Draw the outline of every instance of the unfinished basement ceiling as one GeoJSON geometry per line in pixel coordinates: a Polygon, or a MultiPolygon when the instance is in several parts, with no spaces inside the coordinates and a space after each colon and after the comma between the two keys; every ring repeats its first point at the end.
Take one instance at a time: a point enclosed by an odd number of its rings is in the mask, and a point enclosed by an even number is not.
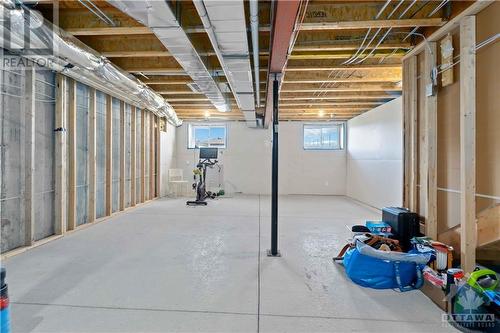
{"type": "MultiPolygon", "coordinates": [[[[327,1],[311,0],[302,4],[307,5],[302,21],[298,18],[296,27],[299,31],[287,64],[280,97],[280,120],[346,120],[400,96],[402,75],[401,57],[422,40],[420,33],[428,34],[470,5],[471,1],[416,1],[412,0],[372,1],[327,1]]],[[[186,72],[168,49],[169,43],[161,40],[147,27],[105,1],[79,1],[59,0],[59,26],[112,61],[116,65],[135,76],[164,97],[174,108],[179,118],[185,120],[206,119],[208,115],[212,120],[245,120],[232,93],[226,93],[230,112],[220,112],[186,72]]],[[[227,91],[229,85],[223,69],[197,11],[192,1],[168,1],[169,6],[210,74],[222,91],[227,91]]],[[[263,113],[266,100],[267,73],[270,44],[271,1],[259,1],[259,34],[260,90],[261,108],[257,108],[257,113],[263,113]]],[[[24,1],[28,5],[42,12],[47,19],[52,20],[52,0],[24,1]]],[[[244,1],[244,5],[249,53],[253,53],[250,30],[250,10],[248,1],[244,1]]],[[[253,57],[249,58],[253,75],[253,57]]]]}

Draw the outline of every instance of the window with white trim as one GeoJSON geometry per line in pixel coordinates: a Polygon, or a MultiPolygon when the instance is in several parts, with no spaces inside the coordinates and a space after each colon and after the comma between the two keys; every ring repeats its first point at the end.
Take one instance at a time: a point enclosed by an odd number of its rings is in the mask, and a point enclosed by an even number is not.
{"type": "Polygon", "coordinates": [[[330,123],[328,124],[306,124],[303,128],[303,148],[306,150],[344,150],[344,123],[330,123]]]}
{"type": "Polygon", "coordinates": [[[225,124],[189,124],[188,133],[188,149],[193,149],[205,147],[222,148],[226,148],[226,136],[227,130],[225,124]]]}

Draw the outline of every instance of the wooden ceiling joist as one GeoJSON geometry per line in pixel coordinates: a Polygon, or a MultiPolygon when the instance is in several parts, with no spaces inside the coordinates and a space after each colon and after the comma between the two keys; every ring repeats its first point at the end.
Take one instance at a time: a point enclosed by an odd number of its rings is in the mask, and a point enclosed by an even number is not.
{"type": "Polygon", "coordinates": [[[393,86],[384,87],[380,86],[378,87],[357,87],[335,88],[327,88],[305,89],[282,89],[280,93],[315,93],[340,92],[371,92],[394,91],[401,91],[402,89],[401,87],[393,86]]]}
{"type": "Polygon", "coordinates": [[[378,78],[376,77],[368,79],[362,78],[358,78],[336,79],[309,79],[311,80],[303,79],[304,80],[296,79],[298,80],[293,79],[289,79],[285,78],[284,84],[306,84],[329,83],[348,83],[352,84],[365,83],[378,83],[391,82],[393,83],[398,82],[402,79],[392,78],[384,78],[382,77],[378,78]]]}
{"type": "Polygon", "coordinates": [[[152,34],[151,30],[147,27],[139,27],[105,27],[83,28],[66,28],[65,31],[75,36],[106,36],[129,35],[145,35],[152,34]]]}
{"type": "Polygon", "coordinates": [[[416,19],[400,19],[378,20],[370,20],[348,21],[329,22],[309,23],[302,23],[299,30],[304,31],[329,30],[352,30],[357,29],[380,28],[412,28],[417,26],[422,27],[432,27],[445,25],[446,21],[441,18],[418,18],[416,19]]]}
{"type": "Polygon", "coordinates": [[[335,102],[311,102],[305,103],[307,102],[291,103],[280,103],[280,106],[289,108],[294,107],[301,107],[308,106],[312,107],[331,106],[354,106],[352,107],[361,106],[370,106],[374,107],[383,104],[383,102],[341,102],[337,101],[335,102]]]}
{"type": "Polygon", "coordinates": [[[399,97],[394,95],[384,95],[347,95],[325,96],[281,96],[280,101],[289,100],[311,100],[309,101],[318,100],[380,100],[393,99],[399,97]]]}
{"type": "MultiPolygon", "coordinates": [[[[359,43],[339,44],[334,44],[330,45],[317,43],[316,45],[298,45],[294,46],[293,51],[299,52],[314,51],[349,51],[356,50],[360,47],[359,43]]],[[[383,43],[376,48],[382,50],[405,49],[409,49],[413,46],[409,43],[400,42],[402,43],[383,43]]],[[[367,49],[371,50],[376,46],[371,44],[367,49]]]]}
{"type": "Polygon", "coordinates": [[[360,65],[338,66],[291,66],[293,65],[287,66],[286,72],[297,72],[318,71],[341,71],[364,70],[370,70],[381,71],[389,69],[401,69],[403,65],[399,64],[380,64],[376,65],[360,65]]]}
{"type": "Polygon", "coordinates": [[[107,51],[101,52],[102,55],[108,58],[127,58],[134,57],[132,58],[145,57],[158,57],[171,56],[171,54],[167,51],[141,50],[143,51],[107,51]]]}
{"type": "MultiPolygon", "coordinates": [[[[347,59],[349,58],[354,54],[350,53],[338,53],[330,54],[325,53],[321,54],[291,54],[288,59],[294,60],[298,59],[299,60],[306,59],[304,60],[327,59],[347,59]]],[[[404,50],[393,53],[391,52],[387,53],[383,52],[377,52],[372,54],[367,57],[369,58],[384,58],[388,57],[395,58],[402,58],[405,54],[404,50]]]]}

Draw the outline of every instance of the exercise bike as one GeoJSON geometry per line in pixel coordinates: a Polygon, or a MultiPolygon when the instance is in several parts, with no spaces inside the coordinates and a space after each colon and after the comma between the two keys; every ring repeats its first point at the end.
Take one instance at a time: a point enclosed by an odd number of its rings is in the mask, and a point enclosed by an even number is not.
{"type": "Polygon", "coordinates": [[[212,167],[218,163],[217,159],[218,155],[218,148],[200,148],[200,152],[199,161],[196,167],[197,168],[194,173],[195,180],[198,179],[193,185],[193,189],[196,189],[196,199],[193,201],[187,201],[186,203],[188,206],[207,205],[206,199],[215,197],[214,195],[206,190],[206,179],[207,167],[212,167]]]}

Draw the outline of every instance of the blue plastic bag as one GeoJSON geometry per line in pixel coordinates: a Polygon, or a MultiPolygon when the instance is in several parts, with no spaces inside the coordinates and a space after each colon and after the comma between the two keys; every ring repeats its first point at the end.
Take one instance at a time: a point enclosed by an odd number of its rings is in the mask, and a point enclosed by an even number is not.
{"type": "Polygon", "coordinates": [[[429,259],[429,255],[425,254],[415,254],[381,251],[377,250],[363,243],[358,241],[355,248],[351,249],[345,253],[343,263],[345,267],[346,273],[352,281],[362,286],[378,289],[389,289],[398,288],[402,291],[406,291],[420,288],[423,284],[422,269],[429,259]]]}

